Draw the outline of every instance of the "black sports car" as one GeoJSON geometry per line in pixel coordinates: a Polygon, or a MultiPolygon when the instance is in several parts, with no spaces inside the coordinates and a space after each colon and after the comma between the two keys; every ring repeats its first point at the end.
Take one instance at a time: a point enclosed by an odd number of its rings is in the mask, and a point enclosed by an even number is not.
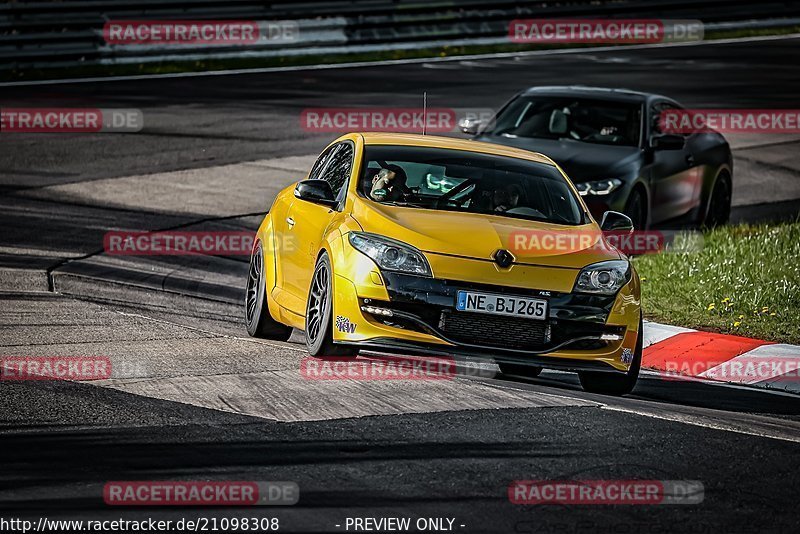
{"type": "Polygon", "coordinates": [[[690,223],[711,226],[727,223],[730,212],[733,167],[730,147],[722,135],[709,130],[683,135],[660,132],[659,117],[662,112],[684,108],[668,97],[626,90],[575,86],[532,87],[517,95],[502,108],[490,123],[462,122],[462,131],[474,135],[476,140],[507,145],[543,153],[556,161],[573,181],[593,213],[598,216],[609,210],[625,212],[639,230],[653,225],[682,224],[690,223]]]}

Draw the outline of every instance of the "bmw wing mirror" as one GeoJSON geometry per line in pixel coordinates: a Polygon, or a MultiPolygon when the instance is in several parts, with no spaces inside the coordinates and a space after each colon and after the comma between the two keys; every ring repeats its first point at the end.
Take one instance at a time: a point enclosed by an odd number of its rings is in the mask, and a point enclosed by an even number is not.
{"type": "Polygon", "coordinates": [[[479,119],[465,117],[458,121],[458,125],[463,133],[473,135],[477,134],[480,127],[483,123],[483,120],[479,119]]]}
{"type": "Polygon", "coordinates": [[[308,179],[298,183],[294,192],[295,197],[306,201],[331,207],[337,203],[330,185],[326,180],[312,179],[308,179]]]}
{"type": "Polygon", "coordinates": [[[613,211],[608,211],[604,213],[601,224],[601,230],[604,232],[610,232],[612,231],[622,233],[632,233],[634,229],[632,220],[627,216],[621,213],[613,211]]]}
{"type": "Polygon", "coordinates": [[[680,150],[684,148],[685,140],[682,136],[673,134],[663,134],[651,138],[650,147],[656,150],[680,150]]]}

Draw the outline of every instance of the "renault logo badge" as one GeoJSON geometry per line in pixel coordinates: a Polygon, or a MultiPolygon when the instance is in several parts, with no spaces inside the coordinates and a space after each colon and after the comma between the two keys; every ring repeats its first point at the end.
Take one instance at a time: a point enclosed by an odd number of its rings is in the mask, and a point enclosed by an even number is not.
{"type": "Polygon", "coordinates": [[[501,249],[496,252],[493,257],[496,264],[502,268],[506,268],[510,267],[513,263],[515,258],[511,253],[505,250],[501,249]]]}

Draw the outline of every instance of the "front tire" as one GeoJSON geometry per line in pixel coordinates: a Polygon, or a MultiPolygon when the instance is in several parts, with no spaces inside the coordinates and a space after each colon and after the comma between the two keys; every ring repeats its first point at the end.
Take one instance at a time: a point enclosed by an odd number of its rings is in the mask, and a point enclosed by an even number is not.
{"type": "Polygon", "coordinates": [[[624,214],[628,216],[631,220],[635,230],[645,230],[647,226],[647,208],[646,197],[639,187],[633,189],[626,203],[624,210],[624,214]]]}
{"type": "Polygon", "coordinates": [[[253,337],[263,338],[281,341],[287,341],[292,333],[292,327],[280,323],[272,318],[266,300],[266,284],[265,267],[262,244],[258,240],[252,251],[245,297],[245,318],[248,334],[253,337]]]}
{"type": "Polygon", "coordinates": [[[358,349],[347,346],[334,344],[332,335],[333,329],[332,313],[333,303],[332,293],[333,287],[332,281],[333,277],[330,261],[326,252],[323,252],[316,264],[308,295],[305,322],[305,335],[308,352],[312,356],[338,356],[355,357],[358,353],[358,349]]]}
{"type": "Polygon", "coordinates": [[[630,367],[627,373],[623,374],[604,372],[597,372],[583,371],[578,373],[581,384],[584,390],[588,392],[616,396],[620,396],[630,393],[634,388],[637,382],[642,360],[643,344],[643,324],[640,317],[640,323],[636,346],[633,359],[630,367]]]}

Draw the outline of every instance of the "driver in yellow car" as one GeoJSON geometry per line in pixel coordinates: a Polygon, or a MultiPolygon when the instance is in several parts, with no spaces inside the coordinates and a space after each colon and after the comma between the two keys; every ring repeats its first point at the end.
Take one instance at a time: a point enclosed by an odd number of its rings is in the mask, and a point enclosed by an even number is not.
{"type": "Polygon", "coordinates": [[[373,179],[370,193],[370,197],[374,200],[383,202],[401,200],[403,197],[403,191],[405,187],[406,177],[404,171],[399,166],[390,166],[380,170],[373,179]]]}

